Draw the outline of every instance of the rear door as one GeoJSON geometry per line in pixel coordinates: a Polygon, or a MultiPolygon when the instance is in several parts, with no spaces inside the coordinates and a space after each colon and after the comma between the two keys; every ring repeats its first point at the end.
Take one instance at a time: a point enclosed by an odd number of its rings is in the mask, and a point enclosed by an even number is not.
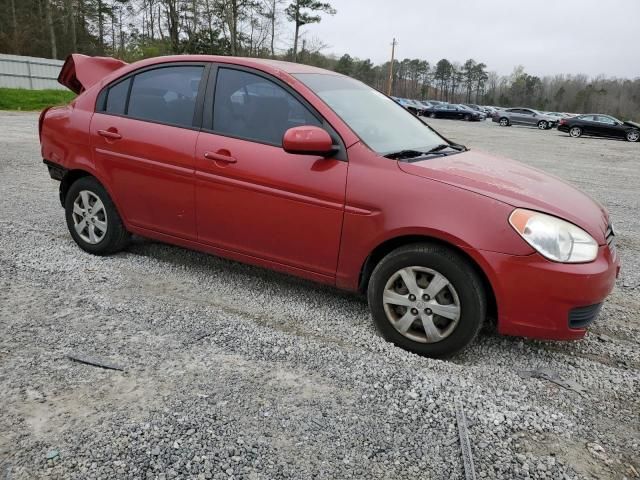
{"type": "Polygon", "coordinates": [[[91,121],[91,140],[95,165],[106,177],[123,215],[127,221],[136,226],[182,238],[196,239],[194,189],[194,152],[201,119],[201,106],[207,69],[207,64],[186,62],[158,65],[135,72],[104,89],[98,99],[96,112],[91,121]]]}
{"type": "Polygon", "coordinates": [[[596,121],[596,116],[592,115],[584,115],[578,117],[574,120],[575,123],[582,128],[584,134],[591,135],[602,135],[599,125],[596,121]],[[577,123],[575,120],[578,120],[577,123]]]}
{"type": "Polygon", "coordinates": [[[341,146],[341,154],[330,158],[313,155],[296,155],[285,152],[281,146],[284,131],[294,126],[311,125],[326,128],[337,146],[342,143],[339,137],[314,109],[284,83],[259,71],[240,67],[220,66],[211,73],[204,112],[203,129],[198,138],[195,154],[196,162],[196,207],[199,240],[216,247],[321,275],[328,279],[335,278],[344,207],[347,167],[345,148],[341,146]]]}
{"type": "Polygon", "coordinates": [[[508,109],[505,111],[509,114],[507,115],[511,124],[520,124],[521,122],[521,116],[520,109],[512,108],[513,109],[508,109]]]}

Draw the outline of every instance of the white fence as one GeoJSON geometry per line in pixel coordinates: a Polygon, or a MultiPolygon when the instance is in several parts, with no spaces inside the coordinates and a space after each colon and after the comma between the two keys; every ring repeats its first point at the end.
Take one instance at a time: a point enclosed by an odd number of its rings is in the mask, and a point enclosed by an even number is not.
{"type": "Polygon", "coordinates": [[[0,54],[0,87],[32,89],[32,90],[51,89],[66,89],[57,82],[57,78],[64,61],[34,57],[0,54]]]}

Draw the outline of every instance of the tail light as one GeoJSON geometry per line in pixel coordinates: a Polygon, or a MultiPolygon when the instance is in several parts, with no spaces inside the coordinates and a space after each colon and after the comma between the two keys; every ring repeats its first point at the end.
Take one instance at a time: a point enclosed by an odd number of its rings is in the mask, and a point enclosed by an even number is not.
{"type": "Polygon", "coordinates": [[[566,119],[560,119],[559,123],[560,125],[564,125],[566,123],[566,119]]]}

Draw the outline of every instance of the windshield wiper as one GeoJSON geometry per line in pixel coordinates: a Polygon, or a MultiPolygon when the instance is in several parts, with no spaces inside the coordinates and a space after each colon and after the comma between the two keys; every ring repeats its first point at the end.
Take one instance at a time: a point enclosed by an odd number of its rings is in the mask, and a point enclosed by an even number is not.
{"type": "Polygon", "coordinates": [[[436,153],[446,149],[450,148],[457,151],[466,151],[466,147],[456,144],[440,144],[427,151],[426,154],[436,153]]]}
{"type": "Polygon", "coordinates": [[[425,155],[425,152],[414,150],[409,149],[405,150],[401,150],[397,152],[394,152],[383,155],[386,158],[397,160],[407,159],[412,158],[423,156],[425,155]]]}
{"type": "Polygon", "coordinates": [[[413,160],[431,155],[441,155],[445,156],[448,154],[442,151],[448,148],[457,151],[455,152],[468,151],[467,147],[457,144],[440,144],[426,151],[421,151],[408,149],[390,153],[383,155],[387,158],[397,160],[413,160]]]}

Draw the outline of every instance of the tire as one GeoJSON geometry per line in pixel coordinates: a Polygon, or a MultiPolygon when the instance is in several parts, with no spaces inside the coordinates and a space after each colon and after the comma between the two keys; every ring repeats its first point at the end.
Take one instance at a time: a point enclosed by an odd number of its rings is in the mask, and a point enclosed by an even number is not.
{"type": "Polygon", "coordinates": [[[368,302],[375,325],[384,338],[399,347],[420,355],[438,358],[451,356],[466,347],[475,339],[485,320],[486,314],[486,297],[482,282],[472,265],[455,251],[443,246],[427,243],[406,245],[393,251],[383,258],[374,269],[368,284],[368,302]],[[415,274],[415,285],[410,290],[403,279],[411,273],[415,274]],[[431,333],[435,327],[435,335],[427,335],[424,325],[428,325],[431,333]],[[439,316],[436,311],[441,311],[450,317],[439,316]],[[423,295],[436,291],[433,298],[423,295]],[[435,279],[442,288],[436,287],[434,283],[435,279]],[[407,330],[402,334],[403,324],[407,330]],[[394,300],[404,303],[393,304],[394,300]],[[417,295],[411,294],[412,289],[417,295]]]}
{"type": "Polygon", "coordinates": [[[578,138],[581,137],[583,132],[581,127],[575,126],[573,127],[571,127],[569,131],[569,135],[574,138],[578,138]]]}
{"type": "Polygon", "coordinates": [[[467,121],[471,121],[471,115],[467,114],[464,115],[464,120],[467,121]]]}
{"type": "Polygon", "coordinates": [[[640,130],[631,130],[626,133],[626,140],[630,142],[638,142],[640,139],[640,130]]]}
{"type": "Polygon", "coordinates": [[[94,177],[87,176],[79,179],[70,186],[65,198],[65,211],[66,221],[70,234],[79,247],[89,253],[97,255],[106,255],[117,252],[125,248],[130,236],[123,224],[119,214],[106,190],[94,177]]]}
{"type": "Polygon", "coordinates": [[[499,120],[499,125],[505,127],[510,125],[509,119],[505,117],[501,117],[499,120]]]}
{"type": "Polygon", "coordinates": [[[542,120],[537,123],[537,125],[538,129],[543,130],[549,129],[548,128],[548,122],[543,120],[542,120]]]}
{"type": "Polygon", "coordinates": [[[433,112],[429,114],[429,117],[432,118],[436,118],[436,113],[433,112]]]}

